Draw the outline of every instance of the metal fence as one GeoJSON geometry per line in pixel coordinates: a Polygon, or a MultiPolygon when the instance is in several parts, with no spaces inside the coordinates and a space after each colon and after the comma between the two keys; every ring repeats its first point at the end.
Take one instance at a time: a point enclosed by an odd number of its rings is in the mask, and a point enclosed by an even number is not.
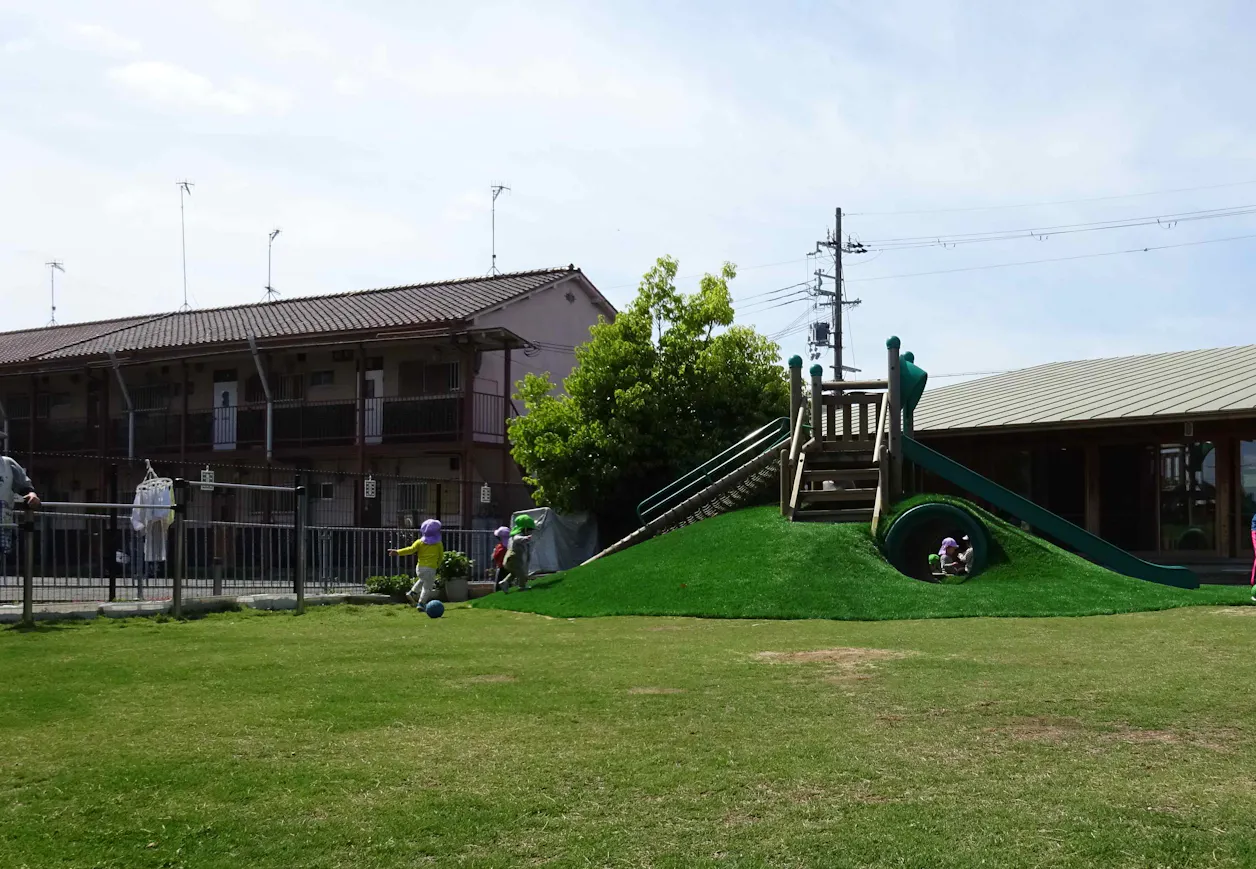
{"type": "MultiPolygon", "coordinates": [[[[413,559],[388,555],[387,550],[403,548],[419,536],[416,528],[355,527],[305,524],[309,500],[303,488],[215,483],[213,493],[194,483],[178,486],[170,524],[142,524],[138,531],[132,523],[132,504],[47,503],[36,510],[18,511],[0,527],[0,603],[172,599],[177,603],[188,597],[269,593],[361,592],[370,576],[413,574],[413,559]],[[259,509],[258,521],[216,520],[212,507],[223,490],[253,498],[259,509]]],[[[473,562],[472,579],[485,578],[491,571],[491,551],[496,542],[491,531],[449,529],[442,533],[446,550],[465,552],[473,562]]]]}

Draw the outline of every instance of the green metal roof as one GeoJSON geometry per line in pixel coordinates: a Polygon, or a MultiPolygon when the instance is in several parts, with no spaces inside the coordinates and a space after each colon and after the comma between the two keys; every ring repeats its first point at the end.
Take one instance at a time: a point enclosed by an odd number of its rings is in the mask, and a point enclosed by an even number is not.
{"type": "Polygon", "coordinates": [[[927,391],[915,413],[915,429],[921,432],[960,431],[1018,427],[1029,428],[1172,419],[1190,416],[1256,415],[1256,345],[1115,358],[1050,363],[927,391]]]}

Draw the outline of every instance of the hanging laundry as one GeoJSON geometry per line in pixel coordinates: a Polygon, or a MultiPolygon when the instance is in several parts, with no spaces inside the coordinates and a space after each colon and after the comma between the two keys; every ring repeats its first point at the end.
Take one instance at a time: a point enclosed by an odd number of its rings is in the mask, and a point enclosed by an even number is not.
{"type": "Polygon", "coordinates": [[[147,470],[144,478],[136,489],[131,520],[133,530],[143,538],[143,559],[147,562],[165,562],[166,558],[167,529],[173,520],[173,481],[168,478],[157,476],[150,463],[146,462],[147,470]]]}

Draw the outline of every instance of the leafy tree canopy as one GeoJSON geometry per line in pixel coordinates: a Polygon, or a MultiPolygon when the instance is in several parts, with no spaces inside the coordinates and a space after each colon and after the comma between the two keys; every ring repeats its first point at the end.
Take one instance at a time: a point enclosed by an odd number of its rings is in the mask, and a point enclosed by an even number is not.
{"type": "Polygon", "coordinates": [[[513,455],[537,490],[537,500],[561,511],[590,510],[600,515],[632,512],[638,498],[714,455],[755,428],[788,412],[788,389],[785,371],[778,363],[778,346],[749,327],[735,325],[729,282],[735,278],[735,266],[726,262],[718,275],[705,274],[695,293],[685,294],[676,289],[677,260],[663,256],[643,278],[635,300],[610,323],[601,320],[591,330],[591,340],[575,349],[577,366],[563,383],[565,394],[557,394],[549,375],[528,374],[517,388],[528,414],[511,420],[509,431],[513,455]]]}

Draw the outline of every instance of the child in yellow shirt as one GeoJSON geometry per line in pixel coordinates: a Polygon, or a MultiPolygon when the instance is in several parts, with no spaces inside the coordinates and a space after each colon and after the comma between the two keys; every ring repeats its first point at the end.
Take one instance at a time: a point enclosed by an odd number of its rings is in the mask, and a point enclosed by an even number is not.
{"type": "Polygon", "coordinates": [[[436,598],[436,575],[445,551],[441,539],[441,523],[435,519],[427,519],[420,527],[420,538],[405,548],[388,550],[388,555],[417,555],[416,580],[406,597],[420,609],[425,608],[428,602],[436,598]]]}

